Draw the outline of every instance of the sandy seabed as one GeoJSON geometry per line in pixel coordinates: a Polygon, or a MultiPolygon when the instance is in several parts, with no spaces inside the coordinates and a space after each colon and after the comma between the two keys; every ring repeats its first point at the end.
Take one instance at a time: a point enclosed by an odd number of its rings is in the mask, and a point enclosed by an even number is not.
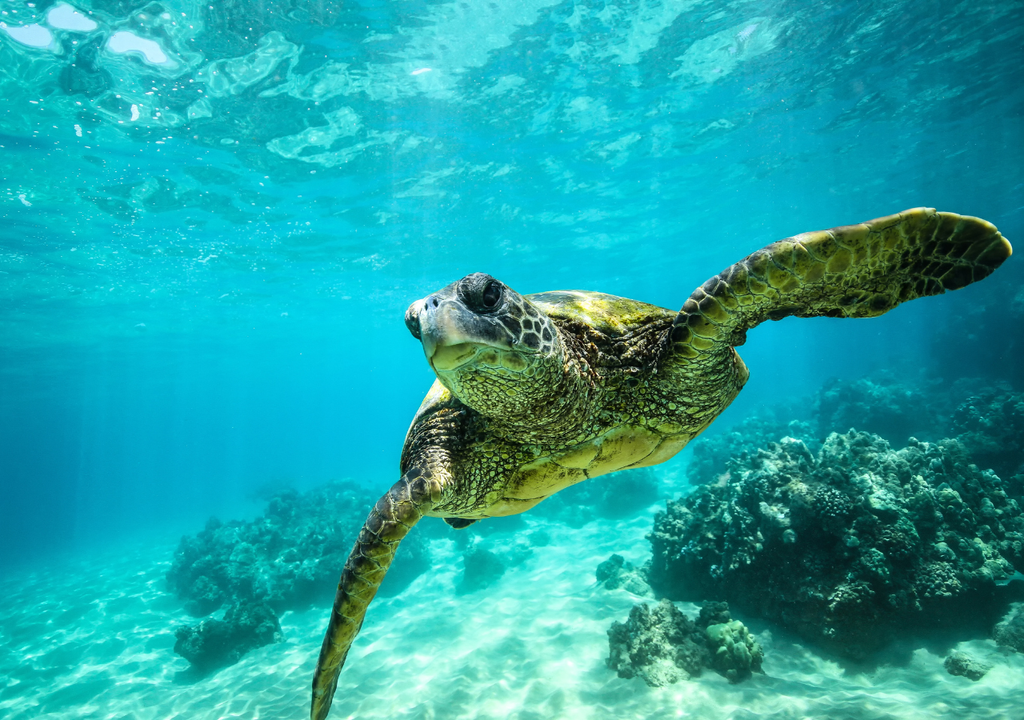
{"type": "MultiPolygon", "coordinates": [[[[543,518],[525,518],[526,530],[490,538],[520,544],[534,530],[545,530],[552,540],[487,588],[459,595],[463,554],[451,539],[432,539],[433,566],[396,597],[376,599],[342,673],[331,718],[443,720],[494,719],[499,720],[666,718],[958,718],[1024,718],[1024,656],[999,648],[990,640],[961,641],[956,647],[994,666],[978,683],[947,674],[942,666],[945,650],[909,649],[869,668],[848,666],[805,646],[787,632],[741,616],[765,647],[764,673],[736,686],[709,670],[699,678],[662,688],[648,688],[641,679],[622,680],[604,664],[608,653],[607,629],[613,621],[624,621],[639,598],[622,589],[610,591],[596,584],[594,570],[614,552],[639,565],[650,551],[646,539],[656,506],[627,521],[596,520],[577,530],[543,518]]],[[[329,608],[282,614],[283,642],[250,652],[238,664],[197,680],[187,671],[188,663],[173,652],[175,625],[193,622],[163,585],[175,545],[163,544],[11,573],[0,581],[0,702],[0,719],[13,720],[48,718],[123,720],[303,719],[308,716],[310,682],[329,608]]],[[[697,607],[682,602],[683,611],[694,616],[697,607]]]]}

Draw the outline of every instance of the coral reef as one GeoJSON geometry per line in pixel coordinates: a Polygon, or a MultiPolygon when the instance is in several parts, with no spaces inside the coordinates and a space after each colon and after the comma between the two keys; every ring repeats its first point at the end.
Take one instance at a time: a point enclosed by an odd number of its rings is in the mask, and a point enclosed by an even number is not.
{"type": "Polygon", "coordinates": [[[1024,653],[1024,603],[1014,603],[999,623],[995,625],[993,632],[993,638],[998,645],[1011,648],[1020,653],[1024,653]]]}
{"type": "MultiPolygon", "coordinates": [[[[200,533],[182,538],[167,576],[168,588],[184,602],[186,610],[194,616],[204,616],[229,603],[241,600],[264,601],[275,610],[298,609],[322,599],[329,600],[356,536],[376,498],[367,492],[342,483],[332,483],[304,493],[286,491],[271,498],[263,516],[249,522],[235,521],[224,523],[212,518],[200,533]]],[[[396,593],[428,566],[428,547],[422,537],[414,533],[403,544],[382,587],[382,594],[396,593]]]]}
{"type": "MultiPolygon", "coordinates": [[[[882,372],[868,378],[829,381],[816,395],[817,435],[824,438],[831,432],[845,432],[852,428],[877,434],[894,444],[903,445],[911,436],[929,441],[954,436],[963,443],[973,461],[983,469],[991,469],[1011,484],[1009,491],[1014,496],[1024,496],[1024,394],[1014,392],[1003,382],[989,382],[976,378],[963,378],[948,384],[932,380],[896,380],[890,373],[882,372]]],[[[779,439],[758,431],[757,419],[743,432],[742,447],[748,453],[779,439]]],[[[740,455],[734,448],[720,446],[715,450],[727,457],[740,455]]],[[[807,444],[816,451],[805,435],[790,433],[807,444]]],[[[700,446],[695,448],[695,459],[700,446]]]]}
{"type": "Polygon", "coordinates": [[[935,412],[932,406],[935,395],[919,385],[898,380],[889,373],[879,373],[871,377],[854,380],[834,379],[827,382],[818,392],[815,403],[818,423],[818,437],[825,438],[832,432],[845,432],[853,428],[874,433],[893,443],[904,444],[909,437],[938,438],[946,435],[945,413],[935,412]]]}
{"type": "Polygon", "coordinates": [[[991,665],[977,660],[967,654],[953,649],[944,661],[944,667],[949,674],[958,676],[962,676],[974,681],[980,680],[991,668],[991,665]]]}
{"type": "Polygon", "coordinates": [[[623,678],[641,677],[650,687],[659,687],[700,675],[710,657],[705,645],[705,635],[680,611],[669,600],[662,600],[652,611],[646,603],[632,607],[627,623],[614,622],[608,632],[610,649],[607,665],[623,678]]]}
{"type": "Polygon", "coordinates": [[[472,544],[463,554],[464,567],[462,579],[459,586],[459,593],[468,593],[484,588],[492,584],[504,574],[508,566],[507,562],[497,554],[477,544],[472,544]]]}
{"type": "Polygon", "coordinates": [[[645,573],[618,554],[613,554],[609,559],[599,564],[596,571],[597,582],[607,589],[612,590],[622,588],[636,595],[649,595],[651,589],[645,578],[645,573]]]}
{"type": "Polygon", "coordinates": [[[530,511],[531,515],[554,518],[572,527],[579,528],[597,517],[614,519],[628,516],[646,508],[658,500],[659,494],[658,477],[650,467],[621,471],[582,482],[561,491],[538,505],[530,511]]]}
{"type": "Polygon", "coordinates": [[[746,457],[773,442],[777,442],[786,437],[794,437],[813,447],[818,446],[810,424],[804,421],[792,420],[784,422],[770,417],[752,416],[738,423],[726,432],[701,437],[691,444],[693,454],[687,468],[687,476],[690,484],[707,484],[727,479],[730,463],[734,461],[742,462],[746,457]]]}
{"type": "Polygon", "coordinates": [[[925,444],[912,439],[907,447],[896,452],[879,436],[854,431],[829,436],[816,458],[800,440],[788,438],[734,465],[727,481],[701,486],[657,515],[650,538],[653,554],[649,580],[656,590],[676,600],[725,599],[747,612],[778,622],[814,642],[850,657],[862,657],[918,623],[954,623],[973,613],[996,613],[995,584],[1024,566],[1024,515],[997,475],[971,464],[963,445],[954,439],[925,444]]]}
{"type": "Polygon", "coordinates": [[[608,666],[624,678],[640,677],[650,686],[659,687],[700,675],[704,667],[711,667],[734,683],[750,677],[752,671],[759,672],[763,654],[760,647],[741,622],[731,620],[726,603],[709,603],[702,610],[696,623],[688,618],[666,598],[652,609],[645,603],[633,606],[626,624],[614,622],[609,630],[609,649],[608,666]]]}
{"type": "Polygon", "coordinates": [[[707,646],[711,657],[710,666],[731,682],[736,683],[748,678],[755,672],[760,672],[763,658],[763,651],[753,636],[740,621],[732,620],[706,626],[707,646]]]}
{"type": "Polygon", "coordinates": [[[994,386],[986,389],[968,398],[957,407],[952,418],[953,429],[978,466],[992,469],[1002,477],[1015,479],[1013,491],[1017,494],[1021,493],[1019,476],[1024,476],[1024,394],[1011,392],[1007,386],[994,386]]]}
{"type": "Polygon", "coordinates": [[[281,626],[272,609],[264,603],[243,600],[230,605],[222,620],[207,618],[195,626],[180,626],[175,630],[176,639],[174,651],[188,660],[196,671],[204,673],[233,664],[249,651],[282,640],[281,626]]]}
{"type": "Polygon", "coordinates": [[[489,549],[476,537],[463,552],[463,576],[456,590],[461,595],[488,587],[502,577],[508,568],[521,564],[532,555],[532,547],[522,542],[503,543],[498,552],[489,549]]]}

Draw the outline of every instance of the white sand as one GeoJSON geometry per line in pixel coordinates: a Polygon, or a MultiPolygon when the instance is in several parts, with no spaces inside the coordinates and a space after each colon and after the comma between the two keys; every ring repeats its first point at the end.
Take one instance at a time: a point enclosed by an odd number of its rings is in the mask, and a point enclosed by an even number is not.
{"type": "MultiPolygon", "coordinates": [[[[605,666],[608,627],[615,620],[624,621],[637,598],[623,590],[607,591],[595,583],[594,568],[615,551],[638,565],[646,556],[653,509],[627,522],[596,521],[578,530],[527,515],[528,529],[546,528],[553,542],[486,589],[463,595],[455,592],[461,575],[461,553],[450,539],[433,540],[434,564],[398,597],[377,599],[342,674],[331,718],[488,719],[756,718],[1024,718],[1020,690],[1024,685],[1024,656],[1000,650],[989,639],[960,644],[961,649],[995,666],[979,683],[946,674],[941,656],[919,648],[901,662],[867,671],[846,669],[795,641],[789,634],[743,618],[766,647],[765,674],[735,686],[711,671],[694,680],[656,690],[637,679],[623,681],[605,666]]],[[[174,545],[164,545],[10,575],[0,582],[0,679],[0,719],[51,718],[149,720],[236,718],[307,718],[311,677],[329,607],[282,616],[285,642],[255,650],[235,665],[198,681],[186,680],[188,663],[172,652],[174,625],[193,621],[163,588],[174,545]]],[[[521,541],[526,532],[484,538],[506,544],[521,541]]],[[[683,604],[684,613],[695,614],[694,606],[683,604]]]]}

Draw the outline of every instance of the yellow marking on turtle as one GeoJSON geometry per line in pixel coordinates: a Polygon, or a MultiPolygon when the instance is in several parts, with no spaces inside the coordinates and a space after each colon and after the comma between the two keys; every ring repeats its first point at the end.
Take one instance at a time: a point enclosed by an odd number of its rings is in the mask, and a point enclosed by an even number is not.
{"type": "Polygon", "coordinates": [[[627,467],[632,468],[637,468],[653,466],[665,462],[674,456],[686,446],[692,437],[688,435],[675,435],[666,438],[657,446],[653,452],[645,458],[627,467]]]}
{"type": "Polygon", "coordinates": [[[600,451],[597,458],[587,469],[589,476],[595,477],[613,472],[635,464],[650,456],[661,442],[663,437],[644,428],[628,426],[616,427],[604,434],[600,440],[600,451]]]}
{"type": "MultiPolygon", "coordinates": [[[[545,456],[523,465],[512,476],[504,495],[506,499],[522,500],[546,497],[565,488],[587,479],[586,470],[559,465],[551,456],[545,456]]],[[[491,507],[486,511],[491,514],[491,507]]]]}
{"type": "Polygon", "coordinates": [[[438,347],[430,359],[431,365],[437,370],[450,370],[465,364],[471,360],[481,347],[480,345],[473,343],[459,343],[456,344],[438,347]]]}
{"type": "Polygon", "coordinates": [[[517,354],[511,353],[501,353],[500,358],[501,365],[505,368],[514,372],[522,372],[526,366],[526,361],[522,359],[522,357],[517,354]]]}
{"type": "MultiPolygon", "coordinates": [[[[539,458],[519,468],[510,480],[504,499],[520,500],[547,497],[565,488],[587,479],[611,473],[629,467],[641,467],[659,463],[671,457],[684,447],[691,437],[687,435],[666,435],[660,432],[637,426],[623,426],[614,428],[594,439],[583,443],[565,452],[539,458]]],[[[680,428],[674,424],[665,424],[665,427],[680,428]]],[[[488,514],[493,514],[489,507],[488,514]]]]}
{"type": "Polygon", "coordinates": [[[537,293],[525,296],[533,305],[552,318],[580,321],[606,335],[620,336],[647,325],[660,316],[671,319],[677,315],[676,311],[629,299],[598,292],[572,290],[537,293]]]}
{"type": "Polygon", "coordinates": [[[852,254],[847,249],[839,249],[826,263],[826,271],[833,274],[842,273],[848,269],[852,261],[852,254]]]}
{"type": "Polygon", "coordinates": [[[483,513],[473,516],[476,519],[484,519],[490,517],[503,517],[515,515],[525,512],[546,499],[546,496],[542,497],[523,499],[507,498],[496,503],[486,509],[483,513]]]}
{"type": "Polygon", "coordinates": [[[586,443],[562,455],[552,458],[552,461],[564,467],[583,470],[589,467],[598,454],[599,448],[593,443],[586,443]]]}

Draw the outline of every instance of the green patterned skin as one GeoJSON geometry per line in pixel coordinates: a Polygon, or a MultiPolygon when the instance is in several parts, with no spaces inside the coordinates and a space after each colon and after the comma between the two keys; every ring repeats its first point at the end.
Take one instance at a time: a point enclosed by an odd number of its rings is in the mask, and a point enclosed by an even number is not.
{"type": "Polygon", "coordinates": [[[401,478],[372,509],[343,571],[314,678],[311,719],[327,717],[342,665],[372,599],[403,537],[424,516],[441,517],[457,528],[488,517],[519,514],[569,485],[621,469],[654,465],[668,460],[704,429],[731,403],[749,376],[734,347],[743,344],[747,330],[764,321],[791,316],[874,317],[908,300],[956,289],[987,276],[1012,254],[1009,243],[987,221],[919,208],[862,224],[800,235],[766,246],[706,281],[677,312],[601,293],[569,291],[522,296],[485,274],[473,274],[410,306],[405,319],[438,377],[413,420],[401,455],[401,478]]]}

